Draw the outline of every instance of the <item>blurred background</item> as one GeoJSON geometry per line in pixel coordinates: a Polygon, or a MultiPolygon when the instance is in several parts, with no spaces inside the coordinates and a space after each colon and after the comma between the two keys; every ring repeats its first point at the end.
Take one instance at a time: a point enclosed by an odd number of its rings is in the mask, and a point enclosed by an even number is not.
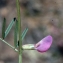
{"type": "MultiPolygon", "coordinates": [[[[53,43],[51,47],[48,51],[44,53],[40,53],[36,51],[23,51],[23,61],[21,62],[26,63],[63,63],[63,0],[20,0],[21,17],[22,27],[22,32],[27,26],[29,29],[29,30],[23,41],[23,44],[34,44],[41,40],[43,38],[48,35],[51,35],[53,38],[53,43]]],[[[2,22],[4,17],[5,17],[7,21],[6,24],[6,28],[14,17],[17,17],[16,2],[16,0],[0,0],[0,38],[2,34],[2,22]]],[[[18,63],[18,54],[12,49],[4,43],[1,40],[0,43],[0,63],[18,63]]],[[[14,45],[14,38],[13,40],[14,36],[14,25],[12,29],[6,38],[5,40],[12,45],[14,45]]]]}

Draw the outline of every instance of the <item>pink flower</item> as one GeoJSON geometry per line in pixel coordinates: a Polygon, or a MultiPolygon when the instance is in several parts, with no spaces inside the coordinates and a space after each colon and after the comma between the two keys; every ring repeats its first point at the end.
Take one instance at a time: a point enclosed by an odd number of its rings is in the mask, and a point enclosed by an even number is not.
{"type": "Polygon", "coordinates": [[[49,35],[47,36],[40,41],[36,44],[35,45],[35,50],[36,50],[42,53],[42,52],[46,52],[50,47],[52,43],[53,39],[52,36],[49,35]]]}

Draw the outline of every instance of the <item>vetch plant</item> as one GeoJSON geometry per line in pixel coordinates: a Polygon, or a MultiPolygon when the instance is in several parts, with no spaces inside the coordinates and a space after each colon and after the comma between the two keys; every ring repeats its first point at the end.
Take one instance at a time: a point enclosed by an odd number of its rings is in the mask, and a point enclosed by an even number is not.
{"type": "Polygon", "coordinates": [[[37,44],[25,44],[25,45],[22,45],[22,41],[24,38],[28,30],[28,28],[25,28],[25,30],[23,31],[23,33],[21,31],[20,5],[19,5],[19,0],[16,0],[16,4],[17,4],[17,19],[16,18],[12,19],[12,20],[6,30],[5,30],[5,26],[6,26],[6,19],[4,17],[3,24],[2,24],[2,38],[0,38],[0,40],[6,44],[13,49],[19,54],[19,62],[18,63],[22,63],[22,52],[23,50],[35,50],[38,51],[38,52],[43,53],[43,52],[46,52],[50,47],[52,43],[53,39],[52,36],[49,35],[44,38],[38,42],[37,44]],[[16,27],[14,28],[14,46],[11,45],[11,44],[10,44],[7,41],[5,41],[6,36],[6,38],[10,31],[13,25],[16,27]],[[15,24],[15,25],[14,24],[15,24]],[[18,49],[17,48],[18,48],[18,49]]]}

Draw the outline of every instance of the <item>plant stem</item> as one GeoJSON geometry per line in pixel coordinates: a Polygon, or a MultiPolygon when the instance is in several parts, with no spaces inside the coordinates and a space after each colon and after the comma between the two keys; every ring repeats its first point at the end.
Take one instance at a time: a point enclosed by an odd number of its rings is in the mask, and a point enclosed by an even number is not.
{"type": "Polygon", "coordinates": [[[21,22],[20,13],[20,9],[19,0],[16,0],[17,8],[17,12],[18,24],[18,34],[19,46],[19,63],[22,63],[22,44],[21,31],[21,22]]]}
{"type": "Polygon", "coordinates": [[[0,40],[6,44],[17,52],[19,51],[16,49],[14,48],[16,47],[14,47],[7,42],[1,38],[0,39],[0,40]]]}

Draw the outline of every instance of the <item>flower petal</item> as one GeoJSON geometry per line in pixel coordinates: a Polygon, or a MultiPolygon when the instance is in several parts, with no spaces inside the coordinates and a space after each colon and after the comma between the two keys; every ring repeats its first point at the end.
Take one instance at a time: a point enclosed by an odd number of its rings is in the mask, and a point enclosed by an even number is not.
{"type": "Polygon", "coordinates": [[[35,49],[40,52],[44,52],[48,50],[49,49],[51,45],[53,40],[52,36],[49,35],[47,36],[40,41],[35,45],[35,49]]]}

